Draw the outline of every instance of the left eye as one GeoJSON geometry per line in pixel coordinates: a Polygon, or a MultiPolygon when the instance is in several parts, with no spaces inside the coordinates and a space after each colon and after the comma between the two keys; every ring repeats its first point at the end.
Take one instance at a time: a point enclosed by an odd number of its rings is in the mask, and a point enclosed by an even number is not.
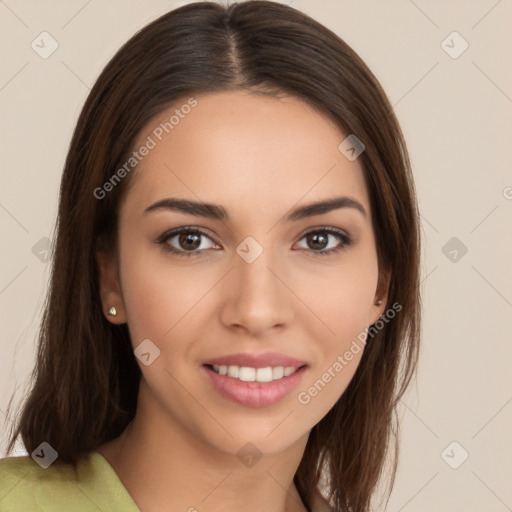
{"type": "MultiPolygon", "coordinates": [[[[205,232],[197,228],[183,227],[163,234],[157,241],[166,250],[180,256],[194,257],[200,255],[205,250],[213,247],[218,249],[218,247],[205,232]],[[203,246],[201,238],[206,238],[211,241],[211,245],[203,246]],[[177,247],[172,243],[175,238],[177,241],[177,247]]],[[[308,232],[303,235],[300,240],[305,239],[307,246],[299,249],[309,249],[316,255],[325,255],[334,253],[340,250],[345,249],[351,244],[352,240],[347,234],[340,230],[332,228],[320,228],[308,232]],[[338,244],[329,246],[329,236],[338,239],[338,244]]]]}
{"type": "Polygon", "coordinates": [[[317,230],[311,231],[305,234],[301,239],[306,239],[306,244],[310,247],[304,247],[307,249],[315,245],[321,250],[313,250],[314,254],[323,255],[336,252],[342,249],[346,249],[350,245],[352,240],[348,235],[341,231],[336,230],[332,228],[323,228],[317,230]],[[337,238],[338,243],[333,246],[329,246],[329,237],[337,238]]]}

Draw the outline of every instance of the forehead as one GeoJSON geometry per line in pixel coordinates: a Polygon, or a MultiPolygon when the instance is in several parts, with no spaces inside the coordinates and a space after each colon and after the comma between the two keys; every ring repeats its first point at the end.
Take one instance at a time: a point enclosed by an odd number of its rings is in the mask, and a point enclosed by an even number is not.
{"type": "Polygon", "coordinates": [[[328,116],[295,97],[285,96],[278,98],[261,96],[245,91],[234,91],[193,96],[194,103],[187,97],[157,115],[141,130],[133,147],[134,151],[145,145],[151,148],[136,166],[126,200],[133,204],[145,204],[172,194],[225,204],[228,210],[254,208],[270,210],[295,204],[342,194],[357,198],[369,212],[369,202],[362,169],[358,160],[350,161],[339,151],[338,146],[347,136],[328,116]]]}

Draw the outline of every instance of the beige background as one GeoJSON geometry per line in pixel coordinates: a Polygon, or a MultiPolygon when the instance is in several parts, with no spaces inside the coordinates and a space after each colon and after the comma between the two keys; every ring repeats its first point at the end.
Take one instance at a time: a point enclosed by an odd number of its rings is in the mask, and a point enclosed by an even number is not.
{"type": "MultiPolygon", "coordinates": [[[[417,380],[404,400],[400,411],[403,421],[402,453],[396,485],[387,510],[399,512],[501,512],[512,509],[512,388],[511,384],[512,242],[512,187],[511,160],[512,91],[511,42],[512,1],[508,0],[450,1],[395,0],[387,2],[321,0],[317,1],[295,0],[286,2],[306,12],[336,32],[360,54],[383,85],[394,106],[408,142],[418,190],[424,237],[423,263],[424,317],[422,358],[417,380]],[[440,44],[456,30],[470,46],[457,59],[449,56],[440,44]],[[459,463],[466,451],[470,457],[457,469],[451,468],[459,463]],[[443,248],[452,237],[458,246],[443,248]],[[462,256],[461,243],[469,250],[462,256]]],[[[34,341],[49,269],[45,259],[45,237],[52,238],[60,176],[69,141],[80,109],[97,76],[118,47],[149,21],[185,2],[147,1],[6,1],[0,3],[3,65],[0,70],[1,127],[2,131],[0,210],[2,250],[0,281],[1,334],[0,341],[0,432],[8,399],[15,389],[20,397],[34,362],[34,341]],[[43,30],[49,32],[60,46],[48,59],[42,59],[30,46],[43,30]]],[[[446,42],[452,54],[462,49],[463,41],[452,36],[446,42]]]]}

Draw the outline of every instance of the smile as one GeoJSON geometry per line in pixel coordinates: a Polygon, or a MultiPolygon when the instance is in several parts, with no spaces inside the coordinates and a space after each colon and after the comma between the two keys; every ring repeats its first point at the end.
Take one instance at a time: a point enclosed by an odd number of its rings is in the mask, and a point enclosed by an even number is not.
{"type": "Polygon", "coordinates": [[[231,366],[221,365],[212,365],[212,370],[221,375],[226,375],[232,378],[238,379],[245,382],[269,382],[287,377],[296,372],[298,368],[294,367],[285,367],[281,366],[258,368],[243,366],[229,365],[231,366]]]}
{"type": "Polygon", "coordinates": [[[202,365],[201,370],[215,390],[222,396],[232,402],[242,405],[256,408],[268,406],[279,402],[293,391],[300,383],[307,368],[307,364],[299,368],[282,366],[261,368],[232,366],[208,365],[202,365]]]}

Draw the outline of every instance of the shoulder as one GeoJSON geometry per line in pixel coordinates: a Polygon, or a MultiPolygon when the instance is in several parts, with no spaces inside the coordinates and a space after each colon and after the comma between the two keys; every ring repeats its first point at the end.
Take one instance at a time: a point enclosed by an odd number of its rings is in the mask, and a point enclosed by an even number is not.
{"type": "Polygon", "coordinates": [[[78,512],[100,509],[115,511],[119,510],[134,511],[138,510],[110,466],[99,454],[93,453],[85,456],[78,461],[76,469],[72,464],[66,464],[56,461],[45,469],[29,456],[0,459],[0,512],[22,512],[26,511],[37,512],[56,512],[72,510],[78,512]]]}
{"type": "Polygon", "coordinates": [[[38,479],[42,477],[46,478],[60,476],[69,476],[69,473],[73,471],[73,466],[65,464],[52,464],[49,468],[45,469],[34,461],[30,456],[19,456],[15,457],[9,457],[0,459],[0,489],[4,489],[7,481],[17,481],[34,479],[38,479]]]}
{"type": "Polygon", "coordinates": [[[0,459],[0,511],[9,510],[23,511],[26,510],[40,510],[39,499],[37,491],[51,486],[57,492],[59,492],[61,482],[71,481],[73,468],[72,466],[54,464],[45,470],[29,456],[23,456],[21,457],[12,457],[0,459]]]}

